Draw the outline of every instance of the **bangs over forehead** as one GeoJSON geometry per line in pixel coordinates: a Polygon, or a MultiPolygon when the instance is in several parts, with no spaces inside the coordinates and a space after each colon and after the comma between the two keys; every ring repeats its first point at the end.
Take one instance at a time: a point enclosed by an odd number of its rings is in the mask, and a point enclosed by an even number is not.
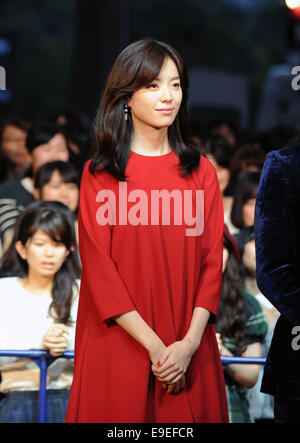
{"type": "Polygon", "coordinates": [[[50,162],[43,165],[38,169],[35,179],[34,184],[35,188],[41,190],[43,186],[50,182],[53,176],[54,172],[58,172],[61,180],[65,183],[75,183],[79,187],[80,183],[79,176],[76,169],[72,164],[68,162],[58,161],[53,161],[55,162],[50,162]]]}
{"type": "Polygon", "coordinates": [[[35,222],[31,226],[29,233],[29,238],[32,237],[40,230],[50,237],[52,241],[59,243],[61,242],[68,246],[70,242],[68,239],[69,238],[68,231],[68,226],[60,216],[60,215],[54,213],[46,210],[40,217],[39,219],[34,220],[35,222]]]}
{"type": "Polygon", "coordinates": [[[178,70],[179,76],[184,88],[185,84],[185,78],[182,59],[175,49],[164,43],[151,40],[142,40],[128,46],[118,57],[111,73],[110,84],[113,89],[117,88],[128,96],[132,95],[136,90],[148,85],[159,76],[167,57],[170,57],[174,62],[178,70]]]}
{"type": "Polygon", "coordinates": [[[45,204],[38,207],[34,203],[29,207],[20,218],[18,230],[18,236],[17,240],[19,240],[25,245],[27,241],[31,238],[40,230],[50,237],[54,242],[63,243],[68,249],[74,241],[73,237],[74,233],[73,224],[68,208],[58,202],[39,202],[45,204]]]}
{"type": "Polygon", "coordinates": [[[174,62],[178,70],[178,61],[174,59],[172,54],[164,47],[160,45],[156,44],[152,44],[145,48],[145,50],[141,52],[141,61],[136,73],[136,76],[134,80],[134,84],[135,88],[139,88],[147,85],[157,78],[159,74],[164,66],[167,58],[171,58],[174,62]]]}

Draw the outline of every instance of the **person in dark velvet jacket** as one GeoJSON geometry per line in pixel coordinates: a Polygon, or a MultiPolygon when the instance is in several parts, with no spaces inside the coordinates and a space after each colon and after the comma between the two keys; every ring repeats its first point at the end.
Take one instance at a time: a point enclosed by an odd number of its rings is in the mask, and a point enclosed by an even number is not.
{"type": "Polygon", "coordinates": [[[270,152],[267,156],[262,173],[256,202],[255,223],[256,256],[257,264],[257,284],[262,293],[278,310],[281,314],[276,324],[272,341],[265,367],[261,391],[274,396],[274,417],[276,422],[290,423],[295,422],[300,423],[300,279],[300,144],[270,152]]]}

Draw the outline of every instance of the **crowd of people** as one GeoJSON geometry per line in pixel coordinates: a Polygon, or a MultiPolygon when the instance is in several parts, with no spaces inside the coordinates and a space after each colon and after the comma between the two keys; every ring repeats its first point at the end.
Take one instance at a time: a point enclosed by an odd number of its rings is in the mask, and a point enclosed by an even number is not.
{"type": "MultiPolygon", "coordinates": [[[[53,357],[58,357],[67,350],[74,350],[74,339],[80,280],[80,258],[78,252],[77,216],[81,175],[84,167],[91,154],[90,131],[76,114],[63,110],[37,126],[16,117],[1,122],[0,131],[0,349],[47,349],[53,357]]],[[[224,217],[223,280],[221,300],[215,327],[220,354],[226,356],[262,357],[267,355],[276,321],[279,313],[259,291],[256,280],[254,221],[255,201],[264,162],[267,152],[294,144],[300,140],[300,133],[292,127],[279,126],[260,134],[237,130],[233,124],[224,120],[214,122],[205,128],[194,122],[192,126],[194,136],[200,139],[202,152],[215,167],[223,199],[224,217]]],[[[0,357],[1,381],[0,422],[37,421],[38,383],[38,369],[28,358],[0,357]]],[[[273,419],[272,397],[258,392],[263,368],[255,364],[228,364],[224,370],[230,422],[251,423],[273,419]]],[[[72,381],[72,361],[57,358],[49,367],[47,384],[48,392],[48,422],[64,421],[69,391],[72,381]]]]}

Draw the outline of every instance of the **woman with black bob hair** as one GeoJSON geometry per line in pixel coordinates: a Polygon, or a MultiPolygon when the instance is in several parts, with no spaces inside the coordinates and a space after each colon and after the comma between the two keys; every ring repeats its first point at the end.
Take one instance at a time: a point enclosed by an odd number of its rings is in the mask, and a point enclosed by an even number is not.
{"type": "Polygon", "coordinates": [[[224,221],[227,225],[230,219],[231,209],[232,209],[233,197],[227,194],[228,186],[230,182],[230,163],[233,151],[231,146],[223,136],[219,135],[210,135],[207,139],[203,139],[203,148],[206,156],[215,167],[222,195],[223,203],[224,217],[224,221]]]}
{"type": "MultiPolygon", "coordinates": [[[[80,266],[76,252],[76,243],[72,215],[66,206],[58,202],[45,202],[41,201],[30,204],[20,215],[15,226],[13,241],[3,258],[1,269],[0,288],[0,349],[47,349],[52,356],[58,357],[67,350],[74,350],[75,325],[77,314],[80,266]]],[[[4,395],[0,402],[0,422],[38,422],[38,412],[39,371],[27,358],[0,357],[2,377],[0,389],[4,395]]],[[[47,389],[47,422],[64,422],[65,415],[73,373],[73,362],[65,359],[57,359],[49,366],[47,389]]]]}
{"type": "Polygon", "coordinates": [[[238,178],[237,185],[235,191],[232,205],[231,216],[231,220],[233,227],[230,226],[230,230],[232,234],[236,234],[242,229],[254,225],[254,218],[256,198],[257,193],[260,179],[260,172],[253,171],[247,170],[243,170],[240,174],[238,178]]]}
{"type": "Polygon", "coordinates": [[[23,176],[24,172],[29,166],[31,162],[30,154],[26,148],[26,138],[31,125],[29,122],[17,117],[11,117],[0,121],[0,151],[1,163],[2,161],[2,157],[6,158],[9,163],[9,174],[7,179],[11,181],[19,180],[23,176]]]}
{"type": "Polygon", "coordinates": [[[213,325],[221,292],[223,218],[222,199],[216,173],[212,164],[200,154],[199,146],[191,136],[186,108],[187,96],[187,78],[181,57],[176,50],[166,43],[146,39],[131,44],[118,56],[109,76],[95,121],[93,158],[86,164],[81,181],[78,223],[80,256],[83,268],[76,338],[75,369],[66,422],[224,422],[228,421],[224,378],[213,325]]]}
{"type": "Polygon", "coordinates": [[[57,161],[53,162],[50,162],[43,165],[38,169],[34,182],[34,195],[36,200],[59,201],[64,204],[74,213],[76,214],[78,207],[80,180],[79,175],[75,167],[70,162],[57,161]]]}
{"type": "Polygon", "coordinates": [[[69,161],[69,150],[65,133],[64,127],[48,121],[44,121],[34,125],[33,125],[29,132],[27,137],[26,146],[30,153],[32,158],[32,168],[28,170],[26,175],[29,177],[34,177],[40,166],[48,162],[59,160],[62,161],[69,161]]]}

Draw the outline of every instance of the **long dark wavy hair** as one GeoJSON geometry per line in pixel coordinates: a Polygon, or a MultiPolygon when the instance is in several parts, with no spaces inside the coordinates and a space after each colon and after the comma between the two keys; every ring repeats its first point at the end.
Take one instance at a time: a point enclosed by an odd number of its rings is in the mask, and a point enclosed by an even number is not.
{"type": "Polygon", "coordinates": [[[76,283],[76,279],[80,277],[81,268],[77,248],[74,227],[73,217],[71,211],[63,204],[59,202],[41,201],[37,201],[25,208],[18,218],[15,225],[14,232],[14,236],[10,245],[3,257],[0,272],[0,277],[16,276],[22,278],[28,276],[28,266],[27,261],[22,259],[15,248],[15,244],[19,241],[25,246],[27,241],[40,229],[51,238],[55,242],[63,243],[70,252],[59,270],[55,275],[52,290],[52,301],[49,307],[49,313],[56,322],[68,324],[70,320],[70,314],[72,302],[73,292],[76,283]]]}
{"type": "Polygon", "coordinates": [[[126,180],[125,172],[130,152],[131,137],[134,129],[130,113],[127,122],[124,117],[124,108],[134,93],[141,88],[147,86],[158,77],[166,58],[170,57],[174,62],[178,70],[180,79],[183,96],[180,109],[173,123],[168,129],[168,136],[170,145],[173,151],[178,155],[183,176],[189,175],[198,166],[200,159],[200,152],[198,140],[191,135],[191,130],[187,112],[187,98],[188,80],[182,59],[178,52],[168,44],[150,39],[144,39],[131,44],[120,53],[116,60],[108,78],[94,123],[92,142],[92,156],[93,160],[90,164],[90,172],[107,171],[118,180],[126,180]]]}
{"type": "Polygon", "coordinates": [[[222,287],[222,292],[218,310],[218,314],[215,326],[215,330],[225,337],[233,340],[236,347],[234,354],[237,355],[241,355],[245,350],[249,342],[249,339],[246,330],[246,308],[243,295],[244,283],[239,271],[239,264],[234,254],[232,243],[224,234],[224,247],[229,251],[229,256],[226,268],[223,274],[222,287]]]}

